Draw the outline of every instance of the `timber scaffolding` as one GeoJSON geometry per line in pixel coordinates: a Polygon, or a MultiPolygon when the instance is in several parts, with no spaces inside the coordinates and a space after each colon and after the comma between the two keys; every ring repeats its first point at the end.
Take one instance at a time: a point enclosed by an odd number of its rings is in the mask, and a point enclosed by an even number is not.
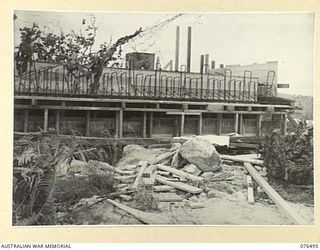
{"type": "Polygon", "coordinates": [[[14,131],[23,133],[34,132],[41,130],[46,131],[50,128],[55,128],[59,134],[69,134],[76,130],[80,136],[92,137],[131,138],[169,138],[176,136],[198,134],[220,134],[237,133],[246,136],[259,136],[271,126],[279,128],[284,132],[287,112],[294,110],[294,103],[289,100],[278,98],[276,94],[276,84],[274,84],[274,72],[268,72],[268,79],[266,83],[259,83],[257,78],[252,77],[251,72],[246,71],[242,77],[233,76],[231,70],[227,70],[225,75],[214,75],[207,73],[201,73],[187,72],[183,64],[180,71],[167,71],[161,70],[159,65],[153,70],[138,70],[133,67],[123,68],[105,68],[98,89],[92,91],[93,77],[83,76],[69,72],[64,65],[36,62],[32,70],[15,77],[14,85],[15,111],[14,131]]]}

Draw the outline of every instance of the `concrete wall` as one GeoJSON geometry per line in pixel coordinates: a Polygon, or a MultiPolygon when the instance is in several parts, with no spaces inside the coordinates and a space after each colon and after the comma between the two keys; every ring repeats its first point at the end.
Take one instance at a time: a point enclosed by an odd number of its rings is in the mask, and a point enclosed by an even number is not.
{"type": "Polygon", "coordinates": [[[251,71],[252,73],[252,77],[257,78],[260,83],[266,83],[267,81],[268,72],[270,71],[274,71],[275,73],[275,78],[274,83],[276,84],[277,83],[278,75],[278,62],[276,61],[271,61],[263,64],[253,63],[255,64],[245,65],[236,64],[232,65],[226,65],[225,68],[210,69],[209,72],[212,74],[220,73],[221,74],[225,74],[225,69],[229,69],[232,71],[232,75],[235,76],[243,77],[245,71],[251,71]]]}

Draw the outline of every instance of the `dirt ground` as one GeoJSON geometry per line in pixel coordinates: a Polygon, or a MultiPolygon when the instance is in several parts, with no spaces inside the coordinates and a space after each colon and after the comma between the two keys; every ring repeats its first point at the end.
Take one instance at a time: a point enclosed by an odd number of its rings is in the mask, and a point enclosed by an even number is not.
{"type": "MultiPolygon", "coordinates": [[[[255,204],[249,204],[247,200],[247,189],[245,186],[245,174],[242,165],[229,165],[223,164],[221,172],[227,172],[232,174],[232,180],[228,181],[213,181],[205,183],[203,188],[204,192],[198,195],[191,195],[184,193],[176,192],[184,198],[179,202],[157,202],[159,211],[151,213],[157,213],[168,219],[172,224],[189,225],[290,225],[291,223],[279,210],[263,191],[258,193],[255,185],[255,204]],[[202,204],[203,208],[191,208],[191,204],[202,204]]],[[[129,224],[131,225],[142,224],[139,220],[112,205],[106,201],[95,205],[90,208],[77,213],[72,216],[71,221],[65,222],[71,224],[94,225],[108,225],[129,224]]],[[[299,189],[299,195],[295,200],[290,196],[290,192],[280,186],[274,184],[280,193],[289,203],[309,224],[313,224],[314,219],[313,214],[313,197],[308,190],[299,189]]],[[[132,207],[132,202],[120,202],[132,207]]]]}

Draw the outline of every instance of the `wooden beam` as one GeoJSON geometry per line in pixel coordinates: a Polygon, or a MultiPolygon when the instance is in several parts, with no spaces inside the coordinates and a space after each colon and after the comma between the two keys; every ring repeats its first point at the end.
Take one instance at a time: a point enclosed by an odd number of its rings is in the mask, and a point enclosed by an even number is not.
{"type": "Polygon", "coordinates": [[[254,179],[262,188],[266,193],[275,203],[282,213],[291,220],[294,224],[301,225],[306,225],[307,223],[283,198],[270,186],[254,168],[250,163],[244,163],[244,166],[246,169],[254,179]]]}
{"type": "Polygon", "coordinates": [[[184,129],[185,119],[185,115],[183,114],[181,115],[180,126],[180,136],[183,136],[184,134],[184,129]]]}
{"type": "Polygon", "coordinates": [[[165,192],[177,190],[175,188],[167,185],[160,185],[158,186],[153,186],[152,189],[154,192],[165,192]]]}
{"type": "Polygon", "coordinates": [[[254,199],[254,193],[253,188],[252,177],[249,175],[247,175],[247,192],[248,200],[249,204],[254,204],[255,200],[254,199]]]}
{"type": "Polygon", "coordinates": [[[173,182],[168,180],[164,177],[157,175],[156,179],[159,183],[174,187],[181,190],[194,194],[198,194],[202,192],[203,190],[199,188],[193,186],[180,182],[173,182]]]}
{"type": "Polygon", "coordinates": [[[146,161],[140,161],[139,164],[141,166],[137,176],[132,187],[133,189],[137,189],[141,183],[142,179],[142,176],[147,167],[148,167],[149,163],[146,161]]]}
{"type": "Polygon", "coordinates": [[[86,136],[90,136],[90,111],[86,111],[86,131],[85,129],[86,136]]]}
{"type": "Polygon", "coordinates": [[[150,112],[149,115],[149,138],[152,138],[153,130],[153,112],[150,112]]]}
{"type": "Polygon", "coordinates": [[[29,111],[30,110],[26,109],[24,111],[24,127],[23,131],[25,132],[28,132],[29,124],[29,111]]]}
{"type": "Polygon", "coordinates": [[[48,109],[44,109],[44,122],[43,129],[46,133],[48,129],[48,109]]]}
{"type": "Polygon", "coordinates": [[[217,135],[221,135],[222,131],[222,113],[218,113],[217,116],[217,135]]]}
{"type": "Polygon", "coordinates": [[[145,212],[132,208],[113,200],[109,199],[106,200],[106,201],[130,214],[140,221],[146,224],[152,224],[152,225],[156,224],[160,224],[164,225],[168,224],[172,224],[172,221],[168,218],[159,214],[155,213],[151,213],[145,212]]]}
{"type": "Polygon", "coordinates": [[[55,128],[57,133],[59,134],[60,130],[60,110],[56,110],[55,115],[55,128]]]}
{"type": "Polygon", "coordinates": [[[142,138],[146,138],[147,136],[147,112],[145,111],[143,111],[142,124],[142,138]]]}
{"type": "Polygon", "coordinates": [[[198,135],[201,135],[202,133],[203,119],[203,118],[202,114],[200,114],[198,122],[198,135]]]}
{"type": "Polygon", "coordinates": [[[199,176],[193,175],[188,173],[171,167],[160,164],[157,165],[158,169],[169,172],[178,176],[181,177],[197,182],[200,182],[204,180],[202,177],[197,177],[199,176]]]}
{"type": "Polygon", "coordinates": [[[123,137],[123,110],[122,108],[119,112],[119,132],[118,137],[121,138],[123,137]]]}
{"type": "Polygon", "coordinates": [[[262,160],[248,159],[250,158],[241,157],[240,155],[236,156],[224,155],[220,155],[221,159],[224,160],[229,160],[239,162],[243,162],[241,163],[246,162],[251,163],[255,165],[258,165],[263,166],[263,162],[262,160]]]}

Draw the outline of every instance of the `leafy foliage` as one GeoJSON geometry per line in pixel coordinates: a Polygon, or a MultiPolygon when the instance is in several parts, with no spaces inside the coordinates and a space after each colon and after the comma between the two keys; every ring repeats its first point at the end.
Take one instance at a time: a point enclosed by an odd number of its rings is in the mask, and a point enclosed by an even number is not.
{"type": "Polygon", "coordinates": [[[68,138],[64,141],[54,132],[50,132],[37,135],[29,135],[15,141],[14,151],[13,174],[13,223],[17,225],[47,224],[44,212],[51,206],[47,206],[52,202],[52,192],[56,179],[56,166],[60,163],[66,161],[71,161],[73,155],[80,143],[73,137],[68,138]]]}
{"type": "Polygon", "coordinates": [[[313,127],[307,127],[306,123],[301,122],[297,128],[288,135],[282,135],[277,131],[270,131],[260,142],[260,152],[264,160],[264,165],[267,169],[269,177],[276,179],[281,179],[293,184],[308,184],[313,183],[313,127]]]}

